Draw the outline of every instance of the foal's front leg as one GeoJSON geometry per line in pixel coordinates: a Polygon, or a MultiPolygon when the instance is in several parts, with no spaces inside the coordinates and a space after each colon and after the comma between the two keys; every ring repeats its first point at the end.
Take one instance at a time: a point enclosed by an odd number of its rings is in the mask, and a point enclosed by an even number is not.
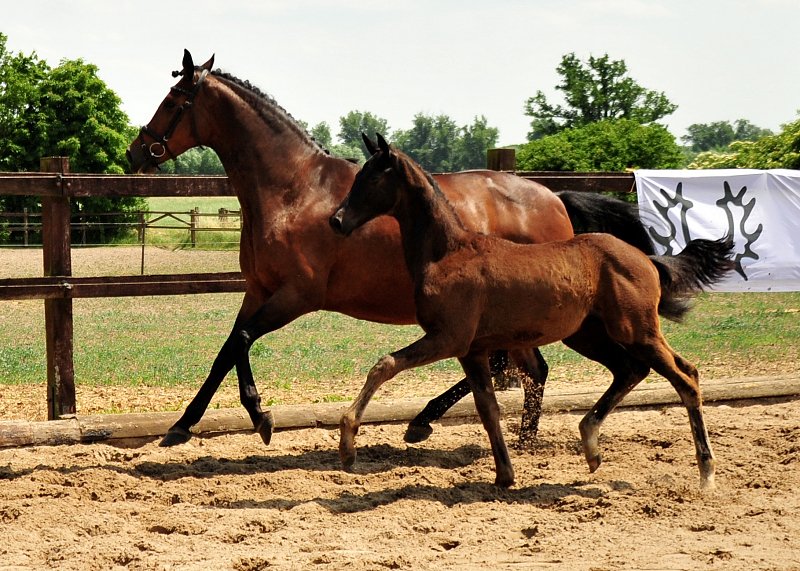
{"type": "Polygon", "coordinates": [[[340,421],[340,436],[339,455],[344,470],[351,470],[356,458],[354,440],[361,423],[361,419],[368,403],[382,384],[405,370],[421,366],[458,355],[463,344],[452,339],[439,336],[427,335],[401,350],[383,356],[369,372],[364,386],[353,403],[343,415],[340,421]]]}
{"type": "Polygon", "coordinates": [[[514,484],[515,477],[508,450],[503,437],[500,422],[501,412],[495,396],[487,353],[483,352],[473,352],[459,359],[472,388],[475,404],[483,425],[488,434],[496,466],[496,476],[495,485],[503,487],[509,487],[514,484]]]}

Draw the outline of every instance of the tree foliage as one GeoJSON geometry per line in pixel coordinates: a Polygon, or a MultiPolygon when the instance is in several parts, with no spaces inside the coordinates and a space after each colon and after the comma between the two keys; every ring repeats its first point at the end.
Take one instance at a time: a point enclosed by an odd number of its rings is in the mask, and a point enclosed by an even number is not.
{"type": "Polygon", "coordinates": [[[414,118],[412,126],[409,130],[400,130],[394,133],[392,139],[392,143],[430,172],[449,172],[486,167],[486,150],[496,145],[499,133],[497,128],[489,127],[485,116],[476,117],[471,125],[460,127],[448,116],[443,114],[435,116],[418,113],[414,118]]]}
{"type": "MultiPolygon", "coordinates": [[[[54,156],[69,156],[72,173],[98,173],[121,174],[127,167],[125,150],[134,133],[125,114],[120,108],[121,100],[97,75],[98,68],[81,60],[62,60],[57,67],[51,68],[34,53],[28,56],[10,53],[6,48],[7,37],[0,33],[0,171],[39,171],[39,157],[54,156]]],[[[144,206],[144,200],[135,198],[83,197],[70,200],[72,212],[132,212],[144,206]]],[[[21,212],[24,207],[37,212],[41,207],[38,197],[0,196],[0,209],[9,212],[21,212]]],[[[119,223],[129,217],[124,216],[114,221],[119,223]]],[[[110,222],[104,219],[89,222],[110,222]]]]}
{"type": "Polygon", "coordinates": [[[726,152],[706,152],[698,155],[688,168],[695,169],[737,168],[772,169],[779,168],[800,169],[800,118],[792,123],[784,124],[779,134],[762,136],[755,140],[741,140],[732,142],[727,148],[726,152]]]}
{"type": "Polygon", "coordinates": [[[225,175],[226,172],[218,156],[214,150],[210,148],[201,149],[196,147],[186,151],[173,160],[162,163],[160,174],[206,175],[225,175]]]}
{"type": "Polygon", "coordinates": [[[707,124],[692,124],[687,129],[687,134],[680,138],[693,152],[722,151],[735,141],[757,141],[760,137],[773,135],[772,130],[759,128],[746,119],[738,119],[733,125],[728,121],[719,121],[707,124]]]}
{"type": "Polygon", "coordinates": [[[340,130],[337,136],[342,145],[338,148],[332,146],[331,153],[337,156],[359,159],[359,164],[370,157],[363,145],[361,133],[366,133],[373,138],[376,133],[386,134],[390,130],[387,121],[369,112],[354,110],[339,119],[340,130]]]}
{"type": "Polygon", "coordinates": [[[645,125],[630,119],[610,119],[577,127],[567,128],[554,135],[547,136],[527,143],[517,154],[517,169],[537,171],[624,171],[628,169],[644,168],[659,169],[678,168],[681,162],[681,150],[674,138],[664,126],[656,123],[645,125]]]}
{"type": "Polygon", "coordinates": [[[627,119],[642,124],[652,123],[674,112],[677,108],[663,93],[645,89],[627,75],[627,67],[624,60],[611,60],[608,54],[598,58],[590,56],[585,65],[573,52],[564,56],[556,70],[563,80],[555,88],[564,94],[565,105],[551,105],[542,91],[527,100],[525,106],[525,114],[535,119],[531,122],[532,130],[527,136],[530,141],[554,134],[562,130],[617,118],[627,119]]]}

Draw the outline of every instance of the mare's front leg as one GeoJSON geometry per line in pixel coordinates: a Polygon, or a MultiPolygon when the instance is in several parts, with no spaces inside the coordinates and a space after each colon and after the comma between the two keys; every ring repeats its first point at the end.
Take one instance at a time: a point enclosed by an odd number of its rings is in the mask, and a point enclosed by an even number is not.
{"type": "Polygon", "coordinates": [[[160,442],[160,446],[172,446],[186,442],[191,438],[190,428],[201,419],[213,396],[228,373],[236,365],[239,380],[240,398],[252,421],[255,429],[266,445],[270,442],[273,425],[272,412],[262,410],[249,361],[249,349],[259,337],[284,326],[302,315],[320,309],[320,304],[313,303],[313,296],[308,295],[309,288],[301,293],[300,288],[284,286],[262,303],[263,297],[247,292],[233,330],[216,357],[208,377],[181,417],[160,442]]]}
{"type": "Polygon", "coordinates": [[[473,352],[459,359],[472,388],[475,404],[483,425],[488,434],[496,466],[496,476],[495,485],[503,487],[510,487],[514,482],[515,477],[508,450],[503,437],[500,422],[501,412],[495,396],[487,354],[483,352],[473,352]]]}
{"type": "Polygon", "coordinates": [[[365,409],[372,397],[381,385],[402,371],[421,366],[458,355],[466,344],[446,336],[434,336],[427,334],[425,336],[405,348],[382,357],[369,372],[364,386],[353,403],[343,415],[340,421],[340,437],[339,454],[342,465],[345,470],[351,469],[356,459],[356,451],[354,441],[365,409]]]}

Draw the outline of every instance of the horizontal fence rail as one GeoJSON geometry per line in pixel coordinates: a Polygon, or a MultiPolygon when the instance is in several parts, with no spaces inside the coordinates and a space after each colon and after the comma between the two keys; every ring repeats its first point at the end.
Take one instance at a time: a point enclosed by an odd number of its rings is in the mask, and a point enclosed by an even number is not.
{"type": "MultiPolygon", "coordinates": [[[[50,157],[41,159],[41,173],[0,173],[0,195],[39,196],[42,200],[42,213],[23,213],[21,227],[13,230],[41,231],[44,274],[41,278],[0,278],[0,300],[44,299],[45,305],[48,419],[54,420],[75,413],[72,300],[78,298],[241,292],[246,290],[246,282],[239,272],[172,275],[152,275],[109,277],[73,277],[71,262],[71,233],[74,229],[83,230],[103,224],[84,220],[72,226],[71,219],[83,215],[70,213],[70,198],[99,196],[110,197],[219,197],[236,196],[233,187],[226,176],[70,174],[69,160],[63,157],[50,157]],[[42,219],[35,230],[30,218],[42,219]]],[[[518,172],[518,176],[540,183],[555,191],[564,190],[591,192],[629,192],[636,190],[633,173],[596,173],[518,172]]],[[[141,228],[139,237],[144,252],[145,230],[176,213],[159,213],[150,226],[141,213],[138,224],[134,222],[126,225],[141,228]]],[[[494,170],[512,170],[514,164],[510,149],[498,150],[499,162],[489,158],[494,170]]],[[[211,230],[198,227],[197,220],[201,214],[196,210],[185,214],[190,217],[189,228],[194,243],[194,232],[211,230]]],[[[224,231],[238,231],[238,228],[225,227],[224,231]]],[[[239,213],[225,212],[231,217],[239,213]]]]}
{"type": "MultiPolygon", "coordinates": [[[[142,175],[55,174],[49,173],[0,173],[0,194],[70,197],[104,196],[111,197],[211,197],[236,196],[226,176],[142,175]]],[[[554,191],[567,190],[590,192],[631,192],[635,187],[634,173],[518,171],[516,175],[542,184],[554,191]]]]}

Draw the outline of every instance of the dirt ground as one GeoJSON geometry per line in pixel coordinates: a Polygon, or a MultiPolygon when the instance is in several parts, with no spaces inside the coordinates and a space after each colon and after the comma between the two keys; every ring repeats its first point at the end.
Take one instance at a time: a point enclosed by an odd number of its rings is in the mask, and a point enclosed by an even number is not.
{"type": "MultiPolygon", "coordinates": [[[[679,407],[654,410],[623,409],[610,415],[603,432],[604,464],[590,475],[580,453],[575,412],[544,415],[536,452],[511,451],[518,482],[508,491],[493,487],[493,463],[485,433],[479,424],[437,425],[431,440],[419,445],[405,445],[402,425],[363,426],[357,441],[359,453],[355,474],[340,471],[337,454],[338,432],[324,428],[277,432],[268,448],[252,433],[193,440],[176,448],[162,449],[154,442],[126,449],[101,444],[0,450],[0,570],[65,569],[229,570],[296,569],[530,569],[631,570],[800,569],[800,399],[706,406],[707,421],[717,457],[717,492],[701,492],[686,413],[679,407]]],[[[513,442],[518,423],[511,418],[503,424],[508,440],[513,442]]]]}

